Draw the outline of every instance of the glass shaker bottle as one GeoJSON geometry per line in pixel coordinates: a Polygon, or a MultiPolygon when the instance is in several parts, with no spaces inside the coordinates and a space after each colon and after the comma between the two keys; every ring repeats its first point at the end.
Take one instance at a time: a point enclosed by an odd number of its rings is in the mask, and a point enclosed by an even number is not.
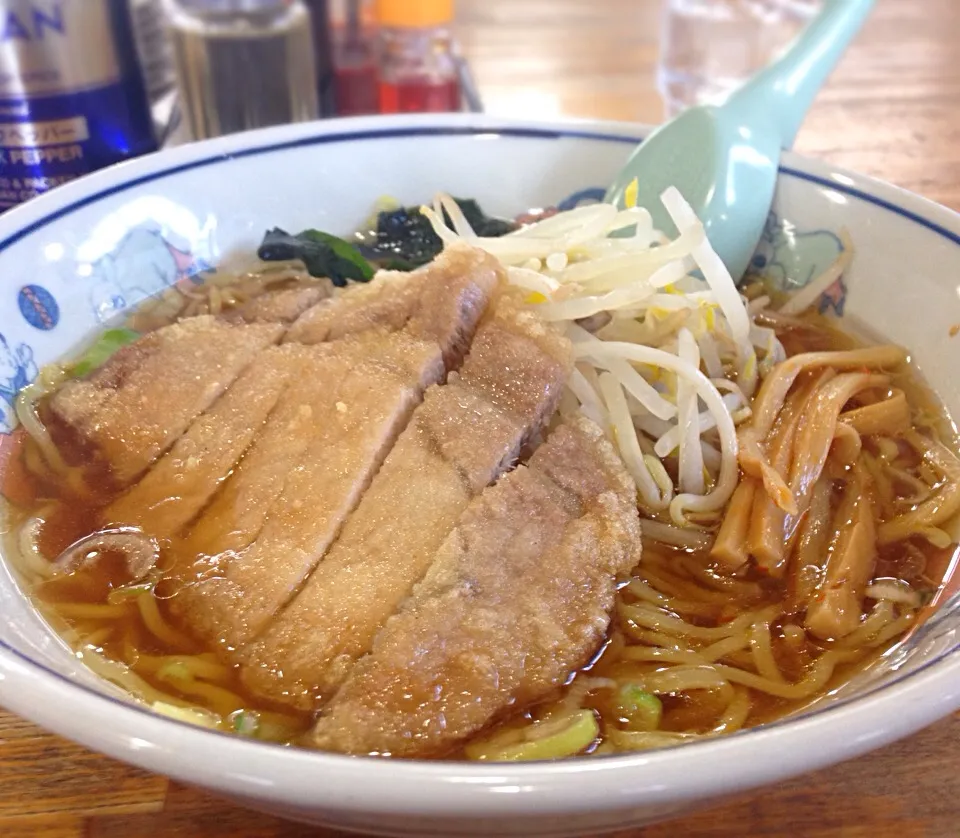
{"type": "Polygon", "coordinates": [[[301,0],[168,0],[167,6],[181,108],[193,139],[202,139],[265,126],[310,120],[319,116],[313,35],[310,11],[301,0]]]}
{"type": "Polygon", "coordinates": [[[376,0],[376,11],[379,28],[379,108],[381,113],[454,112],[460,109],[461,97],[459,68],[451,28],[454,16],[454,0],[376,0]]]}

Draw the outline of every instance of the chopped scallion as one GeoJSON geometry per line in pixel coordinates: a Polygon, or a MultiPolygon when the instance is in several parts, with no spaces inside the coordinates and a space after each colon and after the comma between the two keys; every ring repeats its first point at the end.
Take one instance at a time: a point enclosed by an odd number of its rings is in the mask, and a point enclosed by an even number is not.
{"type": "Polygon", "coordinates": [[[615,712],[627,730],[645,732],[658,730],[661,721],[663,709],[660,699],[635,684],[624,684],[617,691],[615,701],[615,712]]]}

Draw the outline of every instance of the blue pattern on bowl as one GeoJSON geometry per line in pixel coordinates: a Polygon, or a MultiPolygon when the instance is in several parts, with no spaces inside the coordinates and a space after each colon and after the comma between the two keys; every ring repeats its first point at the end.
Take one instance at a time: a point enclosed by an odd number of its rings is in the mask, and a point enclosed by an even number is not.
{"type": "MultiPolygon", "coordinates": [[[[800,231],[790,221],[780,218],[776,212],[771,211],[766,222],[760,243],[748,269],[748,273],[757,276],[777,290],[785,292],[795,292],[809,284],[826,270],[845,249],[839,236],[832,231],[821,229],[800,231]]],[[[847,293],[842,277],[827,289],[820,297],[817,306],[820,314],[831,312],[842,317],[847,293]]]]}
{"type": "Polygon", "coordinates": [[[151,297],[158,296],[172,286],[195,284],[197,274],[210,267],[193,256],[190,247],[170,242],[156,226],[149,223],[133,228],[113,250],[91,264],[89,274],[90,288],[88,297],[91,309],[98,322],[107,323],[131,306],[151,297]]]}
{"type": "Polygon", "coordinates": [[[27,285],[22,288],[18,294],[18,307],[25,320],[33,327],[43,331],[48,331],[54,329],[58,323],[60,318],[59,306],[51,293],[44,287],[37,285],[27,285]]]}
{"type": "Polygon", "coordinates": [[[34,380],[38,373],[38,368],[34,360],[34,352],[31,346],[24,343],[12,345],[3,334],[0,334],[0,415],[0,433],[7,434],[16,426],[15,402],[18,392],[34,380]]]}

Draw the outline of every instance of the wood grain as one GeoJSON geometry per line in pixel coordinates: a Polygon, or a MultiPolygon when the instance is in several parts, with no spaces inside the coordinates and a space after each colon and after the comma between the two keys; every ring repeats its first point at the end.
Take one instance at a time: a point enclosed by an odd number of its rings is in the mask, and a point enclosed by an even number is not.
{"type": "MultiPolygon", "coordinates": [[[[956,0],[879,0],[876,13],[818,100],[798,138],[797,150],[882,178],[960,210],[960,2],[956,0]]],[[[460,34],[488,107],[494,113],[548,118],[563,115],[658,122],[663,114],[653,80],[657,49],[659,0],[459,0],[460,34]]],[[[89,752],[0,711],[0,835],[4,838],[186,838],[199,835],[211,838],[334,838],[341,833],[312,829],[248,811],[89,752]]],[[[960,836],[960,757],[960,715],[939,723],[909,739],[852,762],[750,794],[717,808],[645,830],[619,833],[618,838],[741,838],[922,838],[960,836]]]]}

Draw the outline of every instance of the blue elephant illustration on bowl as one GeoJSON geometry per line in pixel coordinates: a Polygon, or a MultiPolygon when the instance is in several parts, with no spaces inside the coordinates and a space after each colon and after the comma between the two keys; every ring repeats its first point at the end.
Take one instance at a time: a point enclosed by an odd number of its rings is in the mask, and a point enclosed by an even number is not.
{"type": "MultiPolygon", "coordinates": [[[[776,213],[771,212],[766,222],[760,243],[747,272],[759,278],[776,290],[791,293],[803,288],[829,268],[844,250],[844,244],[839,235],[828,230],[799,231],[792,223],[780,219],[776,213]]],[[[838,316],[842,316],[847,290],[842,278],[826,289],[818,303],[820,313],[832,312],[838,316]]]]}
{"type": "Polygon", "coordinates": [[[39,374],[32,347],[24,343],[12,344],[4,335],[0,333],[0,433],[9,433],[16,424],[15,405],[18,392],[33,381],[39,374]]]}
{"type": "Polygon", "coordinates": [[[131,306],[181,283],[192,284],[199,272],[208,269],[207,265],[197,260],[189,250],[168,241],[160,231],[148,224],[131,230],[112,251],[90,265],[89,276],[90,287],[89,298],[93,313],[99,322],[106,323],[131,306]]]}

